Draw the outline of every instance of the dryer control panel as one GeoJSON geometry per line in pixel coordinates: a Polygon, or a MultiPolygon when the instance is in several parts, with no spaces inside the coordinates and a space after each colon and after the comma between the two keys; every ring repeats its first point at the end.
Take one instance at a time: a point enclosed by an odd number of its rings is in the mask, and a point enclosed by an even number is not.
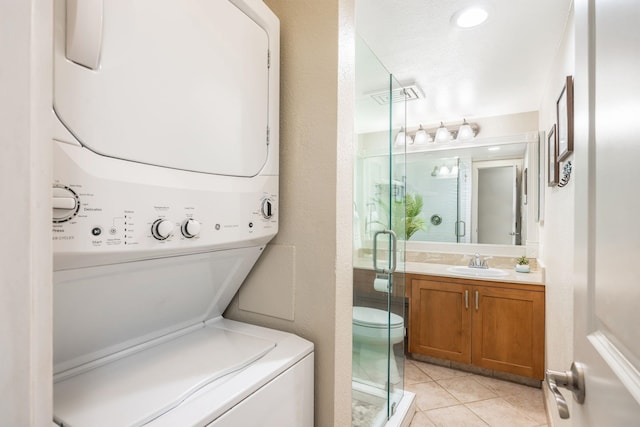
{"type": "Polygon", "coordinates": [[[57,142],[54,149],[55,164],[52,194],[52,223],[54,266],[56,270],[127,261],[241,247],[266,243],[278,232],[278,176],[232,177],[188,172],[113,159],[98,155],[80,147],[57,142]],[[92,165],[82,169],[79,165],[92,165]]]}

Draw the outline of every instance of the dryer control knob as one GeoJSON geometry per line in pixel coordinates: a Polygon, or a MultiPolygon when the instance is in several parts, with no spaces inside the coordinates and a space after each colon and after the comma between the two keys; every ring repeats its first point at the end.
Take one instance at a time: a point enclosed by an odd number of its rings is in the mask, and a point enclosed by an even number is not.
{"type": "Polygon", "coordinates": [[[182,224],[181,230],[183,235],[187,238],[192,238],[198,236],[201,230],[201,224],[197,220],[191,219],[186,219],[182,224]]]}
{"type": "Polygon", "coordinates": [[[52,215],[54,223],[59,223],[67,221],[74,217],[78,211],[79,207],[79,200],[77,194],[67,187],[54,186],[52,190],[52,215]]]}
{"type": "Polygon", "coordinates": [[[262,201],[261,210],[262,214],[265,219],[269,219],[273,216],[272,207],[273,207],[272,202],[271,200],[267,198],[262,201]]]}
{"type": "Polygon", "coordinates": [[[174,224],[168,220],[162,219],[157,219],[152,225],[151,230],[153,237],[159,240],[165,240],[170,237],[173,232],[174,228],[174,224]]]}

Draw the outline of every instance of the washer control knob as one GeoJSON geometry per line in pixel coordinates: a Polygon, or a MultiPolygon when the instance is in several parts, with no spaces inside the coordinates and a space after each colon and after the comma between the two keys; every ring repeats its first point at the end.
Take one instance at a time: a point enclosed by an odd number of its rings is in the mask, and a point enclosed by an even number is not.
{"type": "Polygon", "coordinates": [[[53,222],[59,223],[67,221],[75,216],[79,207],[79,202],[78,197],[75,192],[74,192],[68,188],[55,186],[52,190],[52,214],[53,222]]]}
{"type": "Polygon", "coordinates": [[[186,219],[182,224],[181,230],[183,235],[187,238],[192,238],[198,236],[201,230],[201,225],[198,220],[190,219],[186,219]]]}
{"type": "Polygon", "coordinates": [[[261,210],[261,212],[264,218],[267,219],[271,218],[273,215],[272,209],[273,209],[272,201],[267,198],[262,201],[261,210]]]}
{"type": "Polygon", "coordinates": [[[170,237],[173,232],[174,228],[174,224],[168,220],[164,219],[157,219],[152,225],[151,230],[153,237],[159,240],[165,240],[170,237]]]}

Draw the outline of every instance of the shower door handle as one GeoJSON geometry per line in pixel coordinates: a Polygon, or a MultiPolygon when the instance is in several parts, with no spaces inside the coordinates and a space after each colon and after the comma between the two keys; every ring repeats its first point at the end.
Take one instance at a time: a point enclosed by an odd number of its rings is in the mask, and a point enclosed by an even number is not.
{"type": "Polygon", "coordinates": [[[395,272],[397,264],[397,236],[395,232],[391,230],[383,230],[375,233],[373,240],[373,263],[374,269],[376,273],[389,274],[395,272]],[[378,268],[377,263],[377,243],[379,234],[386,234],[390,236],[391,242],[391,260],[390,265],[386,268],[378,268]]]}

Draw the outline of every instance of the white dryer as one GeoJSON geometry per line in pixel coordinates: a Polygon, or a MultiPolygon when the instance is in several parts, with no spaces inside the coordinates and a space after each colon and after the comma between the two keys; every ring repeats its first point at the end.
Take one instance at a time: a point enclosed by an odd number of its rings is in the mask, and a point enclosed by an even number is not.
{"type": "Polygon", "coordinates": [[[54,422],[61,426],[311,426],[313,422],[313,344],[295,335],[223,319],[222,314],[265,247],[278,230],[279,21],[260,0],[55,0],[54,105],[55,120],[53,201],[54,303],[54,422]]]}

